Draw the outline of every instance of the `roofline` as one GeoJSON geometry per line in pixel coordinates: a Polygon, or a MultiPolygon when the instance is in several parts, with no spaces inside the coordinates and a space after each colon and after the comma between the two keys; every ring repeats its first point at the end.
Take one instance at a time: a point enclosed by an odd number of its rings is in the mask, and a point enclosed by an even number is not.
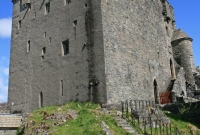
{"type": "Polygon", "coordinates": [[[14,3],[18,0],[10,0],[14,3]]]}
{"type": "Polygon", "coordinates": [[[175,42],[179,41],[188,40],[192,42],[194,40],[192,38],[188,37],[184,37],[182,38],[181,38],[171,41],[172,44],[175,42]]]}

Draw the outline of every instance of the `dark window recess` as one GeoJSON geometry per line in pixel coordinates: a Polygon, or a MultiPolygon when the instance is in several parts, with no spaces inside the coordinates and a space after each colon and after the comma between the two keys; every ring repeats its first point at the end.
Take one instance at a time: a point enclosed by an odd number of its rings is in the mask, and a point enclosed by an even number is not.
{"type": "Polygon", "coordinates": [[[43,94],[44,93],[40,92],[39,97],[39,108],[42,108],[43,106],[43,94]]]}
{"type": "Polygon", "coordinates": [[[48,14],[50,11],[50,2],[46,4],[45,7],[45,14],[48,14]]]}
{"type": "Polygon", "coordinates": [[[30,52],[30,40],[28,40],[27,43],[27,52],[30,52]]]}
{"type": "Polygon", "coordinates": [[[44,59],[44,55],[46,54],[46,47],[43,47],[42,50],[42,54],[41,58],[44,59]]]}
{"type": "Polygon", "coordinates": [[[71,3],[71,0],[66,0],[66,3],[69,4],[71,3]]]}
{"type": "Polygon", "coordinates": [[[21,27],[21,19],[18,23],[18,29],[22,28],[21,27]]]}
{"type": "Polygon", "coordinates": [[[62,44],[62,54],[63,56],[69,54],[69,40],[65,40],[67,41],[63,41],[62,44]]]}
{"type": "Polygon", "coordinates": [[[61,94],[63,97],[64,93],[63,84],[63,80],[61,80],[61,94]]]}
{"type": "Polygon", "coordinates": [[[76,19],[73,23],[73,24],[75,28],[77,24],[77,20],[76,19]]]}
{"type": "Polygon", "coordinates": [[[41,59],[44,60],[44,55],[43,56],[42,54],[41,59]]]}
{"type": "Polygon", "coordinates": [[[42,50],[42,55],[46,54],[46,47],[43,47],[42,50]]]}
{"type": "Polygon", "coordinates": [[[28,6],[29,12],[31,9],[31,4],[29,2],[28,6]]]}
{"type": "Polygon", "coordinates": [[[44,38],[46,38],[46,32],[44,32],[44,38]]]}

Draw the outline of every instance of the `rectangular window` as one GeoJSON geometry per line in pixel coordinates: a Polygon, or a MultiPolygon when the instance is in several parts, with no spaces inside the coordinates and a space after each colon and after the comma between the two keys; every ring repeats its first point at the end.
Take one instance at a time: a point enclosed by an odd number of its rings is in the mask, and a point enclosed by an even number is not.
{"type": "Polygon", "coordinates": [[[28,3],[28,8],[30,12],[31,10],[31,5],[32,4],[28,3]]]}
{"type": "Polygon", "coordinates": [[[70,4],[71,2],[71,0],[64,0],[64,5],[70,4]]]}
{"type": "Polygon", "coordinates": [[[73,25],[75,28],[77,24],[77,20],[73,21],[73,25]]]}
{"type": "Polygon", "coordinates": [[[67,0],[67,3],[70,4],[71,2],[71,0],[67,0]]]}
{"type": "Polygon", "coordinates": [[[21,19],[18,23],[18,29],[22,28],[21,27],[21,19]]]}
{"type": "Polygon", "coordinates": [[[44,57],[45,53],[46,55],[46,47],[43,47],[42,50],[42,54],[41,58],[43,61],[44,57]]]}
{"type": "Polygon", "coordinates": [[[27,52],[30,52],[30,40],[28,40],[27,43],[27,52]]]}
{"type": "Polygon", "coordinates": [[[45,14],[48,14],[50,11],[50,3],[51,2],[45,4],[45,14]]]}
{"type": "Polygon", "coordinates": [[[60,83],[61,87],[61,94],[63,97],[64,92],[63,87],[63,80],[61,80],[61,85],[60,83]]]}
{"type": "Polygon", "coordinates": [[[62,56],[69,54],[69,40],[66,40],[62,42],[62,56]]]}
{"type": "Polygon", "coordinates": [[[46,38],[46,32],[44,32],[44,38],[46,38]]]}
{"type": "Polygon", "coordinates": [[[43,47],[42,50],[42,55],[46,54],[46,47],[43,47]]]}

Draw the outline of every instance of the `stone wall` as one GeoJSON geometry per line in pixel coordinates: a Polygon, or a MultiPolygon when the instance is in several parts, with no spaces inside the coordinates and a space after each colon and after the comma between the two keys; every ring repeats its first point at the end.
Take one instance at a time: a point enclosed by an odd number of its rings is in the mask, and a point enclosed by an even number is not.
{"type": "Polygon", "coordinates": [[[184,69],[186,73],[186,80],[188,83],[195,84],[193,74],[194,70],[195,72],[194,59],[193,55],[192,44],[191,39],[187,38],[186,39],[182,38],[184,39],[179,39],[175,41],[173,41],[173,48],[174,58],[176,61],[180,66],[184,67],[184,69]]]}
{"type": "Polygon", "coordinates": [[[58,1],[54,0],[50,1],[31,0],[31,9],[22,7],[19,0],[15,0],[13,4],[12,48],[11,46],[9,93],[9,103],[12,105],[11,112],[16,111],[28,112],[41,106],[56,105],[61,105],[68,101],[88,101],[90,100],[98,102],[106,102],[105,89],[103,49],[102,42],[103,42],[100,3],[98,0],[74,0],[69,3],[65,3],[65,1],[58,1]],[[69,54],[63,55],[62,41],[69,44],[69,54]],[[98,89],[96,85],[91,87],[88,85],[93,81],[98,83],[98,89]],[[50,12],[46,11],[50,3],[50,12]]]}
{"type": "Polygon", "coordinates": [[[186,96],[187,98],[186,86],[185,81],[186,83],[185,76],[185,72],[183,68],[184,67],[180,68],[177,74],[177,77],[174,83],[173,89],[177,95],[179,95],[186,96]]]}
{"type": "Polygon", "coordinates": [[[159,92],[166,91],[169,84],[171,80],[170,57],[173,61],[172,53],[171,44],[171,38],[173,30],[172,22],[170,21],[169,23],[165,22],[162,12],[163,9],[161,1],[153,0],[154,1],[144,0],[135,1],[129,0],[124,1],[112,0],[102,0],[102,14],[104,45],[105,61],[106,83],[108,104],[114,104],[118,103],[122,100],[129,99],[154,99],[154,80],[156,80],[156,86],[159,92]],[[167,34],[166,25],[169,25],[167,34]]]}
{"type": "Polygon", "coordinates": [[[17,131],[18,130],[0,130],[0,135],[16,135],[17,131]]]}
{"type": "Polygon", "coordinates": [[[20,0],[13,0],[13,13],[12,42],[10,64],[9,96],[8,100],[11,107],[11,112],[29,112],[39,107],[51,105],[61,105],[68,101],[91,101],[100,103],[115,104],[119,104],[121,100],[130,99],[136,99],[157,100],[159,92],[165,92],[170,84],[171,80],[176,78],[172,48],[171,43],[172,35],[175,28],[173,9],[167,1],[163,2],[159,0],[142,0],[136,1],[128,0],[124,1],[114,0],[88,0],[56,1],[57,0],[46,1],[32,0],[30,4],[20,3],[20,0]],[[167,14],[162,13],[165,9],[167,14]]]}

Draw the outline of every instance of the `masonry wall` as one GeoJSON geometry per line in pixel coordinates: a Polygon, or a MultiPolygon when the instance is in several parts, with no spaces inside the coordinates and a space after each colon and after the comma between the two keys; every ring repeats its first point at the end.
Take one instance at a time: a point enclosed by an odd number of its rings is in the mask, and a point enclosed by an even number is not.
{"type": "MultiPolygon", "coordinates": [[[[154,80],[156,80],[158,90],[157,94],[160,92],[167,91],[167,88],[170,83],[172,77],[170,67],[170,58],[173,62],[171,43],[171,38],[174,27],[172,25],[172,21],[166,22],[162,13],[163,7],[161,1],[157,0],[142,0],[136,1],[128,0],[124,1],[110,0],[102,0],[102,6],[104,46],[105,60],[106,83],[108,104],[115,104],[120,103],[121,100],[130,99],[138,99],[155,100],[154,84],[154,80]],[[166,30],[166,26],[168,26],[168,33],[166,30]]],[[[173,13],[172,11],[169,13],[173,13]]],[[[172,14],[169,15],[173,16],[172,14]]]]}
{"type": "Polygon", "coordinates": [[[69,101],[87,101],[106,102],[104,75],[105,77],[104,67],[102,39],[102,30],[101,17],[100,2],[97,0],[92,1],[90,0],[74,0],[66,4],[64,0],[50,0],[50,10],[47,14],[46,7],[49,1],[31,0],[31,9],[20,6],[20,0],[15,0],[13,6],[13,16],[11,57],[10,68],[9,95],[8,100],[11,106],[11,112],[18,111],[29,112],[41,106],[56,105],[61,105],[69,101]],[[69,53],[63,56],[62,51],[62,41],[69,41],[69,53]],[[89,86],[89,84],[94,80],[98,82],[97,85],[89,86]],[[27,46],[28,42],[30,42],[30,50],[27,46]],[[21,20],[21,29],[18,25],[21,20]],[[93,15],[97,13],[97,17],[93,15]]]}
{"type": "Polygon", "coordinates": [[[191,39],[180,39],[175,41],[174,40],[173,45],[174,59],[176,60],[178,64],[182,66],[184,69],[186,74],[185,77],[187,82],[193,84],[195,84],[193,73],[195,71],[194,60],[193,54],[192,45],[191,39]]]}

